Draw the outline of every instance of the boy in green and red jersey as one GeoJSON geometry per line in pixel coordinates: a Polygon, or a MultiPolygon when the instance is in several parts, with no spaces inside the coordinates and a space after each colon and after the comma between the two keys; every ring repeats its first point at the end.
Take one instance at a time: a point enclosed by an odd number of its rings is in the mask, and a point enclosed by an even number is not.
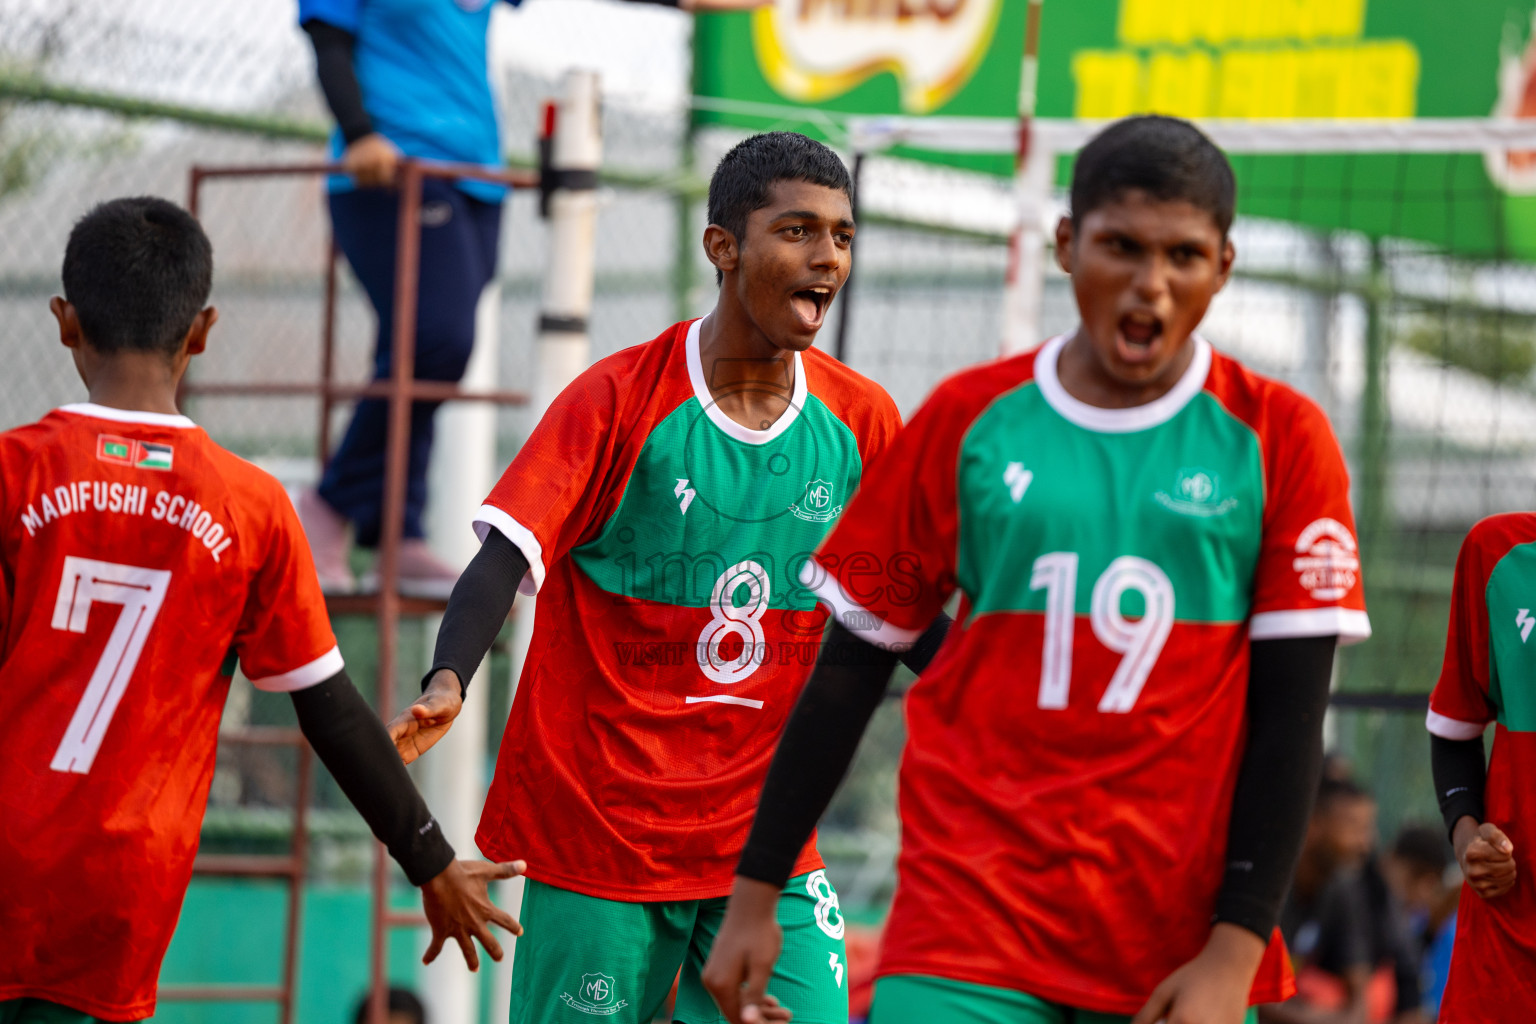
{"type": "Polygon", "coordinates": [[[1428,718],[1436,789],[1465,879],[1457,911],[1455,939],[1439,1019],[1447,1024],[1514,1024],[1530,1020],[1536,1003],[1536,899],[1529,827],[1536,817],[1536,645],[1531,645],[1533,584],[1536,580],[1536,514],[1521,512],[1493,516],[1475,525],[1464,542],[1456,566],[1446,650],[1441,674],[1431,697],[1428,718]],[[1490,722],[1496,726],[1491,753],[1485,763],[1483,735],[1490,722]]]}
{"type": "MultiPolygon", "coordinates": [[[[392,727],[407,760],[432,744],[458,711],[462,690],[508,612],[518,585],[539,596],[532,639],[477,836],[483,850],[515,850],[530,864],[513,984],[512,1022],[580,1021],[594,1015],[625,1024],[650,1024],[682,967],[676,1021],[713,1024],[720,1015],[698,982],[777,736],[816,658],[827,615],[797,576],[900,423],[884,390],[811,347],[833,297],[848,275],[853,230],[848,173],[834,152],[800,135],[771,133],[750,138],[725,155],[711,181],[705,248],[723,281],[715,311],[596,363],[557,398],[476,516],[483,547],[456,587],[444,620],[428,690],[392,727]]],[[[813,842],[802,842],[777,903],[789,949],[771,987],[808,1024],[842,1024],[847,1018],[842,918],[813,842]]]]}
{"type": "Polygon", "coordinates": [[[1275,924],[1321,768],[1321,726],[1335,641],[1368,636],[1344,462],[1322,411],[1289,388],[1251,373],[1192,332],[1231,272],[1235,181],[1224,155],[1187,122],[1148,116],[1111,125],[1078,155],[1070,214],[1057,229],[1058,260],[1071,276],[1082,325],[1034,351],[968,370],[942,383],[879,461],[805,577],[839,618],[826,642],[846,656],[818,663],[776,753],[705,982],[732,1022],[763,1020],[757,1001],[777,947],[771,900],[790,853],[823,810],[888,682],[894,654],[957,589],[961,609],[947,640],[907,697],[908,742],[899,779],[903,845],[871,1017],[872,1024],[1052,1024],[1115,1021],[1238,1024],[1256,1003],[1286,998],[1293,987],[1275,924]]]}

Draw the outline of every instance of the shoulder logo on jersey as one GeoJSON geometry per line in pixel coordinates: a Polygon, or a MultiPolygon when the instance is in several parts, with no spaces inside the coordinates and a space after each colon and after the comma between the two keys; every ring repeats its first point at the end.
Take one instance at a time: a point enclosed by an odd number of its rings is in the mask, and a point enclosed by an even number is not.
{"type": "Polygon", "coordinates": [[[96,455],[99,460],[138,468],[168,471],[172,469],[173,449],[170,445],[142,442],[129,438],[106,434],[98,435],[96,455]]]}
{"type": "Polygon", "coordinates": [[[822,478],[816,478],[809,482],[802,497],[799,502],[791,504],[789,508],[792,514],[806,521],[822,523],[828,522],[837,517],[843,509],[841,505],[834,505],[834,484],[822,478]]]}
{"type": "Polygon", "coordinates": [[[1526,643],[1534,625],[1536,625],[1536,619],[1529,614],[1529,609],[1522,608],[1518,610],[1516,618],[1516,624],[1519,628],[1522,644],[1526,643]]]}
{"type": "Polygon", "coordinates": [[[1013,502],[1019,505],[1033,479],[1033,472],[1025,468],[1022,462],[1013,461],[1008,464],[1003,475],[1003,482],[1008,489],[1013,502]]]}
{"type": "Polygon", "coordinates": [[[1295,545],[1297,556],[1293,562],[1300,584],[1317,601],[1334,601],[1344,597],[1354,586],[1358,577],[1359,564],[1356,541],[1348,528],[1334,519],[1325,517],[1314,521],[1303,530],[1295,545]]]}
{"type": "Polygon", "coordinates": [[[578,995],[573,995],[568,992],[563,992],[560,997],[568,1006],[585,1013],[601,1016],[613,1015],[628,1005],[627,1000],[618,999],[613,977],[600,973],[589,973],[582,976],[578,995]]]}
{"type": "Polygon", "coordinates": [[[686,514],[696,494],[695,489],[689,487],[689,478],[678,478],[674,490],[674,495],[680,499],[680,514],[686,514]]]}
{"type": "Polygon", "coordinates": [[[1157,491],[1153,497],[1163,507],[1182,515],[1204,518],[1226,515],[1240,504],[1235,497],[1222,497],[1219,475],[1202,468],[1182,468],[1177,472],[1171,489],[1157,491]]]}

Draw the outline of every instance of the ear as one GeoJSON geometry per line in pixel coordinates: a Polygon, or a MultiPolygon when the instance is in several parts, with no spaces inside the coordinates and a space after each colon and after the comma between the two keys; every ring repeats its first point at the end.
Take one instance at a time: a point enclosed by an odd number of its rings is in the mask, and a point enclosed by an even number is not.
{"type": "Polygon", "coordinates": [[[1217,291],[1223,288],[1230,278],[1235,262],[1235,247],[1229,235],[1223,242],[1220,257],[1217,291]]]}
{"type": "Polygon", "coordinates": [[[205,351],[209,332],[218,319],[218,313],[215,307],[209,306],[200,311],[196,316],[182,343],[181,355],[188,357],[200,354],[205,351]]]}
{"type": "Polygon", "coordinates": [[[50,300],[49,307],[59,326],[61,344],[70,349],[78,349],[84,343],[77,313],[72,304],[62,297],[56,296],[50,300]]]}
{"type": "Polygon", "coordinates": [[[1071,275],[1072,271],[1072,249],[1074,238],[1074,226],[1069,216],[1062,216],[1058,221],[1055,231],[1055,253],[1057,264],[1066,274],[1071,275]]]}
{"type": "Polygon", "coordinates": [[[722,272],[734,271],[738,267],[740,256],[738,242],[734,235],[719,225],[711,224],[706,227],[703,238],[703,244],[706,255],[712,265],[722,272]]]}

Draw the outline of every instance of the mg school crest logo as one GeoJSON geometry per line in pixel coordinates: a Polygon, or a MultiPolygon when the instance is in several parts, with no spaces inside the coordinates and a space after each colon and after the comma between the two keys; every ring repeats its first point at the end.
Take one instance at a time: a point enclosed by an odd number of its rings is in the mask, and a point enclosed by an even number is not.
{"type": "Polygon", "coordinates": [[[803,495],[799,502],[791,504],[789,509],[793,515],[806,521],[824,523],[830,521],[841,513],[843,505],[834,505],[834,488],[832,483],[822,478],[816,478],[809,482],[803,495]]]}
{"type": "Polygon", "coordinates": [[[578,996],[565,991],[561,996],[562,1001],[574,1009],[596,1016],[611,1016],[628,1005],[627,1000],[617,998],[614,978],[603,973],[589,973],[582,975],[578,996]]]}
{"type": "Polygon", "coordinates": [[[1159,491],[1154,494],[1154,500],[1168,509],[1183,515],[1205,518],[1224,515],[1236,508],[1239,503],[1237,498],[1221,497],[1219,476],[1201,468],[1182,468],[1177,473],[1171,491],[1159,491]]]}

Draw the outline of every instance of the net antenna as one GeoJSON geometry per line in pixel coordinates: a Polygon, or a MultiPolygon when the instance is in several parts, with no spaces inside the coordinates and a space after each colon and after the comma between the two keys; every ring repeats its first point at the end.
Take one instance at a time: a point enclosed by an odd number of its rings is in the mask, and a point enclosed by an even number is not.
{"type": "MultiPolygon", "coordinates": [[[[1014,181],[1015,227],[1004,304],[1000,353],[1009,356],[1038,344],[1048,241],[1054,232],[1053,215],[1058,212],[1056,173],[1060,157],[1072,155],[1112,121],[1103,120],[913,117],[889,116],[850,119],[849,146],[858,155],[878,154],[900,146],[941,153],[1021,155],[1014,181]]],[[[1536,177],[1525,168],[1536,164],[1536,119],[1488,118],[1447,118],[1443,119],[1254,121],[1210,120],[1194,122],[1231,157],[1268,155],[1461,154],[1480,155],[1492,183],[1508,195],[1536,193],[1536,177]]]]}

